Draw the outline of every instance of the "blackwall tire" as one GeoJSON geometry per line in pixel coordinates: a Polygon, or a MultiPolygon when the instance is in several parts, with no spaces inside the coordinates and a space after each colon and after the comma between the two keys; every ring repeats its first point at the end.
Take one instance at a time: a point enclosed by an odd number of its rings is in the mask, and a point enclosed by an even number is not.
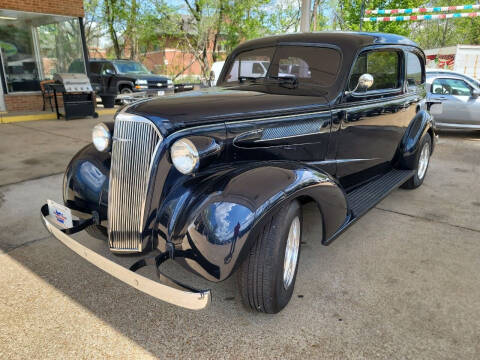
{"type": "Polygon", "coordinates": [[[274,216],[265,223],[247,257],[239,269],[238,276],[240,294],[244,305],[256,311],[273,314],[282,310],[289,302],[293,293],[298,267],[302,229],[302,214],[299,202],[295,200],[285,206],[274,216]]]}
{"type": "Polygon", "coordinates": [[[127,87],[123,87],[120,91],[121,94],[129,94],[133,93],[133,90],[131,88],[127,87]]]}
{"type": "Polygon", "coordinates": [[[431,137],[427,132],[421,140],[419,148],[415,157],[415,166],[413,170],[415,170],[414,176],[411,177],[408,181],[404,183],[401,187],[405,189],[415,189],[422,185],[426,175],[430,161],[431,152],[432,146],[432,141],[431,137]]]}

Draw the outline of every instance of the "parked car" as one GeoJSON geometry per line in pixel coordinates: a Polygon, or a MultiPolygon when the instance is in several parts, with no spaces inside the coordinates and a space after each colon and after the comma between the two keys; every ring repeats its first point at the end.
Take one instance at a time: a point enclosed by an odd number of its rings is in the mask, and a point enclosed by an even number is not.
{"type": "Polygon", "coordinates": [[[174,86],[172,81],[166,77],[153,74],[140,63],[135,61],[129,60],[90,59],[89,63],[90,69],[90,80],[95,90],[101,94],[130,94],[136,92],[146,92],[148,96],[161,96],[173,94],[174,90],[174,86]]]}
{"type": "Polygon", "coordinates": [[[413,41],[391,34],[326,32],[282,35],[249,41],[236,48],[226,61],[217,87],[138,102],[123,108],[112,123],[99,124],[93,128],[93,143],[81,149],[68,165],[63,182],[64,206],[50,201],[41,208],[44,224],[54,236],[85,259],[119,279],[156,298],[191,309],[202,309],[210,302],[211,290],[198,290],[174,280],[174,288],[137,272],[140,268],[152,265],[161,276],[161,264],[170,259],[207,280],[218,283],[238,272],[240,294],[244,303],[256,311],[276,314],[288,304],[294,290],[304,229],[302,223],[302,205],[308,202],[316,203],[321,231],[315,234],[319,244],[328,245],[384,197],[399,186],[412,190],[423,184],[434,147],[435,132],[425,95],[425,56],[413,41]],[[269,65],[263,76],[242,78],[243,61],[250,65],[253,60],[269,65]],[[75,239],[71,235],[84,229],[94,237],[75,239]],[[281,75],[290,68],[297,74],[281,75]]]}
{"type": "Polygon", "coordinates": [[[465,129],[480,130],[480,89],[477,84],[465,75],[452,72],[427,72],[427,81],[428,99],[432,102],[436,101],[442,103],[434,113],[435,122],[437,129],[465,129]]]}
{"type": "Polygon", "coordinates": [[[426,69],[427,78],[428,77],[438,76],[449,75],[453,75],[461,78],[469,82],[473,83],[476,87],[480,88],[480,81],[477,79],[468,75],[461,73],[445,69],[426,69]]]}

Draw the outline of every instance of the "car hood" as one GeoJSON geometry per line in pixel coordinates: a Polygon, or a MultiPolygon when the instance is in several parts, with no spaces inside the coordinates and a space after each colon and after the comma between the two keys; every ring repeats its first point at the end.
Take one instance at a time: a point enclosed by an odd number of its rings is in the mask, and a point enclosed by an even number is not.
{"type": "Polygon", "coordinates": [[[137,114],[153,121],[165,131],[170,132],[187,127],[228,121],[285,115],[323,110],[329,106],[323,92],[317,91],[317,95],[312,95],[311,89],[306,96],[300,91],[294,91],[277,87],[265,86],[250,86],[248,87],[217,87],[182,93],[173,96],[156,98],[135,103],[128,108],[126,112],[137,114]]]}
{"type": "Polygon", "coordinates": [[[163,76],[152,74],[141,74],[131,73],[127,73],[125,74],[121,74],[121,75],[129,77],[136,79],[138,79],[150,81],[167,82],[168,78],[163,76]]]}

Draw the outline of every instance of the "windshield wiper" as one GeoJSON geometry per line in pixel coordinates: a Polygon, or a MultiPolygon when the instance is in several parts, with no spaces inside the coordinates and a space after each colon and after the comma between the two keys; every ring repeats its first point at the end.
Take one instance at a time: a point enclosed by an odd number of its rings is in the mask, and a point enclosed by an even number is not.
{"type": "Polygon", "coordinates": [[[245,82],[243,81],[248,80],[254,82],[255,82],[260,79],[263,79],[263,77],[257,77],[243,76],[239,76],[238,78],[239,82],[245,82]]]}
{"type": "Polygon", "coordinates": [[[290,89],[294,89],[298,87],[298,81],[296,77],[284,76],[269,76],[268,79],[275,80],[275,81],[279,86],[284,87],[290,89]]]}

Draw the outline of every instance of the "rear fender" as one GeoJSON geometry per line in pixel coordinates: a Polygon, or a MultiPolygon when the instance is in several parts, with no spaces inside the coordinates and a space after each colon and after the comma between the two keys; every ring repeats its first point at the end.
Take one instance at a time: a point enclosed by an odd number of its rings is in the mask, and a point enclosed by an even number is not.
{"type": "Polygon", "coordinates": [[[432,147],[431,151],[433,152],[434,148],[434,135],[435,137],[433,118],[426,110],[423,109],[418,111],[410,123],[402,139],[398,149],[398,157],[402,167],[413,169],[415,165],[415,157],[421,140],[426,133],[430,133],[432,137],[432,147]]]}
{"type": "Polygon", "coordinates": [[[255,235],[262,226],[262,221],[273,215],[286,203],[296,198],[311,198],[318,204],[323,220],[323,234],[319,234],[320,240],[331,237],[345,222],[347,214],[347,205],[344,193],[337,183],[327,174],[298,163],[264,164],[249,165],[233,170],[220,171],[191,181],[176,189],[162,205],[162,209],[156,214],[161,218],[170,217],[167,228],[163,228],[163,237],[174,243],[175,248],[196,255],[179,261],[189,268],[211,281],[225,280],[244,259],[255,239],[255,235]]]}

